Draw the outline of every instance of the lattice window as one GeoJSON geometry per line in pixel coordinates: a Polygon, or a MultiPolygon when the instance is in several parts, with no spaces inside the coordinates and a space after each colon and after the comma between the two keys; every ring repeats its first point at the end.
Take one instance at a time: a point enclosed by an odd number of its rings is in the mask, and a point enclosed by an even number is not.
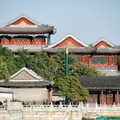
{"type": "Polygon", "coordinates": [[[107,64],[107,58],[103,57],[94,57],[92,58],[91,59],[91,63],[94,64],[107,64]]]}
{"type": "Polygon", "coordinates": [[[112,57],[111,60],[111,64],[114,64],[114,57],[112,57]]]}
{"type": "Polygon", "coordinates": [[[80,57],[77,57],[78,63],[80,62],[80,57]]]}
{"type": "Polygon", "coordinates": [[[16,41],[31,41],[31,39],[30,38],[26,38],[20,37],[21,38],[18,37],[13,39],[16,41]]]}

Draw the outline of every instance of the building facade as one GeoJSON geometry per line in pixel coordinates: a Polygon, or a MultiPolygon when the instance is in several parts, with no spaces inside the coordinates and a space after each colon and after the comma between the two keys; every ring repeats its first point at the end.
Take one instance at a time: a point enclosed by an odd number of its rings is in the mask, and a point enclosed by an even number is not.
{"type": "Polygon", "coordinates": [[[115,105],[113,104],[119,105],[120,103],[120,83],[119,79],[120,81],[120,76],[113,76],[115,77],[109,76],[90,76],[92,77],[86,76],[82,76],[79,78],[82,85],[83,86],[88,89],[90,97],[89,98],[88,102],[91,103],[96,103],[104,105],[115,105]]]}
{"type": "Polygon", "coordinates": [[[68,43],[69,51],[69,53],[74,53],[78,60],[78,62],[81,62],[85,64],[89,64],[89,65],[94,67],[98,70],[103,71],[108,73],[108,71],[116,72],[117,70],[116,58],[117,56],[120,52],[120,48],[117,46],[113,44],[104,38],[99,39],[99,40],[92,44],[88,45],[80,40],[74,36],[70,34],[67,35],[57,42],[51,45],[51,41],[50,36],[56,32],[56,29],[52,26],[45,25],[38,23],[27,16],[26,15],[22,15],[20,16],[8,23],[0,26],[0,44],[11,49],[15,54],[17,51],[17,50],[22,48],[26,49],[31,53],[33,53],[41,51],[46,51],[49,55],[52,58],[55,54],[58,51],[62,51],[65,49],[66,45],[66,43],[68,43]]]}
{"type": "Polygon", "coordinates": [[[47,89],[47,86],[51,85],[49,84],[53,84],[52,82],[45,79],[38,75],[32,70],[25,67],[24,67],[10,77],[10,81],[6,82],[5,80],[1,80],[0,83],[0,101],[7,100],[9,100],[7,101],[14,99],[15,101],[15,99],[20,101],[29,102],[34,102],[32,101],[40,102],[47,101],[49,103],[51,101],[52,97],[52,92],[47,89]]]}
{"type": "MultiPolygon", "coordinates": [[[[33,53],[44,51],[48,53],[50,57],[51,58],[55,56],[56,52],[65,50],[66,44],[68,44],[69,49],[69,53],[74,53],[74,54],[77,58],[78,62],[79,62],[90,65],[92,67],[93,67],[107,75],[112,75],[112,73],[116,73],[118,71],[117,64],[117,57],[120,53],[120,47],[110,42],[106,39],[105,38],[101,38],[97,41],[96,42],[89,45],[83,42],[76,37],[71,34],[69,34],[64,37],[60,40],[53,44],[51,44],[51,41],[50,36],[54,34],[55,34],[56,30],[53,26],[45,25],[38,23],[27,16],[26,15],[22,15],[8,23],[0,26],[0,44],[3,46],[7,47],[12,50],[13,53],[17,53],[17,50],[23,48],[28,50],[28,52],[33,53]]],[[[87,78],[81,78],[81,84],[89,90],[90,96],[89,102],[93,102],[93,103],[97,102],[103,104],[105,103],[110,104],[114,104],[112,103],[118,104],[120,101],[119,102],[120,97],[119,86],[119,78],[114,77],[114,81],[113,79],[111,80],[112,76],[107,78],[103,77],[99,79],[99,77],[95,78],[89,77],[87,78]],[[93,80],[88,80],[91,79],[93,80]]],[[[15,96],[19,95],[17,98],[20,98],[20,93],[24,93],[26,88],[31,87],[37,87],[41,85],[38,81],[32,81],[31,83],[31,80],[23,81],[18,82],[18,81],[13,80],[8,84],[0,82],[0,86],[2,87],[6,87],[11,86],[16,94],[15,96]],[[18,87],[24,87],[24,90],[23,88],[19,91],[18,90],[15,86],[18,87]],[[20,92],[22,90],[24,91],[20,92]]],[[[17,79],[18,78],[22,76],[20,74],[21,72],[20,71],[15,75],[11,77],[15,78],[17,74],[17,79]]],[[[27,73],[33,74],[28,70],[27,69],[27,73]]],[[[26,78],[26,75],[28,76],[28,74],[25,75],[22,79],[26,78]]],[[[32,89],[31,88],[27,91],[31,91],[32,89]]],[[[48,96],[51,94],[48,91],[48,96]]],[[[30,76],[29,76],[30,79],[32,77],[30,76]]],[[[48,99],[50,101],[49,96],[48,99]]]]}

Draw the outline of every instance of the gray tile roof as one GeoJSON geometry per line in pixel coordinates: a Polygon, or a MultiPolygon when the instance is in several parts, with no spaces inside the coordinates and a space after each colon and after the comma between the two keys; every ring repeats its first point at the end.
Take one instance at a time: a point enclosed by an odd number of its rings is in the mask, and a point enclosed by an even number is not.
{"type": "MultiPolygon", "coordinates": [[[[73,52],[78,53],[88,53],[93,52],[97,49],[93,48],[87,47],[89,48],[81,47],[69,47],[68,49],[71,54],[72,52],[75,53],[73,52]]],[[[56,52],[65,50],[65,47],[57,47],[55,48],[45,48],[44,51],[54,53],[56,52]]]]}
{"type": "Polygon", "coordinates": [[[0,81],[0,86],[3,87],[38,87],[46,85],[53,84],[51,81],[45,80],[43,81],[20,81],[22,82],[18,81],[4,82],[5,81],[1,82],[0,81]]]}
{"type": "Polygon", "coordinates": [[[1,27],[0,29],[0,33],[42,33],[47,32],[51,32],[55,29],[52,27],[46,26],[32,27],[16,27],[4,26],[6,27],[1,27]]]}
{"type": "MultiPolygon", "coordinates": [[[[120,53],[120,49],[116,48],[102,48],[88,47],[70,47],[68,49],[70,54],[71,53],[97,53],[95,54],[100,53],[120,53]]],[[[52,53],[54,53],[58,51],[62,51],[66,49],[62,47],[57,47],[55,48],[45,48],[44,51],[52,53]]]]}
{"type": "Polygon", "coordinates": [[[22,15],[9,22],[8,23],[1,26],[0,27],[0,33],[26,33],[24,32],[29,33],[39,33],[50,32],[54,32],[55,30],[53,26],[45,25],[38,23],[27,16],[26,15],[22,15]],[[20,18],[24,18],[31,22],[35,24],[36,25],[10,25],[13,23],[20,19],[20,18]]]}
{"type": "Polygon", "coordinates": [[[88,89],[120,89],[120,76],[82,76],[78,79],[80,79],[81,85],[88,89]]]}

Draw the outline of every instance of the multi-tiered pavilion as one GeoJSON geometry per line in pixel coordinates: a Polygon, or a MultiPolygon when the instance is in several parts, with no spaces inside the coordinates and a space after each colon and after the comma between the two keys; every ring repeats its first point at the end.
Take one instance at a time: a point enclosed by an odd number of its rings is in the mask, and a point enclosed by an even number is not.
{"type": "Polygon", "coordinates": [[[4,46],[6,46],[11,49],[12,49],[13,52],[16,52],[18,48],[23,48],[31,50],[30,52],[36,52],[41,50],[41,45],[42,47],[48,45],[49,45],[51,41],[50,40],[50,36],[55,33],[56,30],[55,30],[53,26],[45,25],[39,23],[33,20],[27,16],[26,15],[22,15],[9,22],[6,24],[0,26],[0,44],[4,46]]]}

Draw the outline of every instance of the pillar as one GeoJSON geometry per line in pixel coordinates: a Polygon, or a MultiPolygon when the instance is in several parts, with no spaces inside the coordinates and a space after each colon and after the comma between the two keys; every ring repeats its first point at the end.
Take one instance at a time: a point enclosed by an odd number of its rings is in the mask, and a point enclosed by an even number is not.
{"type": "Polygon", "coordinates": [[[2,41],[3,45],[6,44],[6,37],[3,37],[2,41]]]}
{"type": "Polygon", "coordinates": [[[32,44],[35,44],[36,42],[36,38],[34,37],[32,41],[32,44]]]}
{"type": "Polygon", "coordinates": [[[14,44],[14,39],[15,38],[11,37],[10,42],[10,44],[14,44]]]}
{"type": "Polygon", "coordinates": [[[90,65],[90,56],[87,56],[87,64],[90,65]]]}
{"type": "Polygon", "coordinates": [[[52,92],[48,91],[48,104],[50,104],[51,100],[51,93],[52,92]]]}
{"type": "Polygon", "coordinates": [[[101,91],[101,95],[100,104],[102,104],[103,106],[104,102],[104,96],[103,91],[101,91]]]}
{"type": "Polygon", "coordinates": [[[117,106],[119,103],[119,91],[116,91],[115,102],[117,106]]]}
{"type": "Polygon", "coordinates": [[[84,63],[84,58],[85,57],[81,56],[81,62],[84,63]]]}
{"type": "Polygon", "coordinates": [[[47,44],[50,44],[50,34],[47,38],[47,44]]]}

